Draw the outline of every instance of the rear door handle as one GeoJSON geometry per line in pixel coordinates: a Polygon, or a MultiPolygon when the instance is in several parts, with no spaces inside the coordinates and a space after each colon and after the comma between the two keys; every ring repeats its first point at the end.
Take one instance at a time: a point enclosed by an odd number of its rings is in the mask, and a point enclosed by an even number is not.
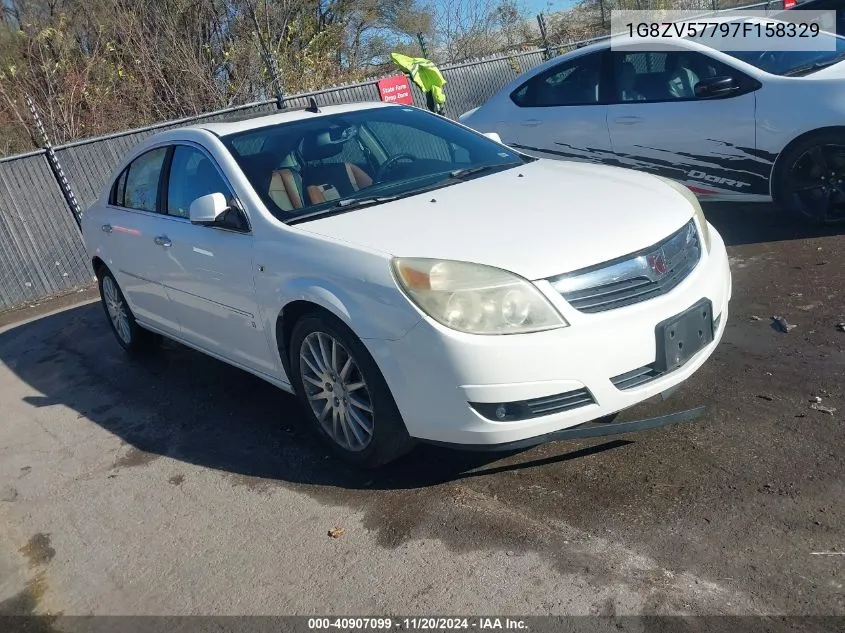
{"type": "Polygon", "coordinates": [[[154,242],[158,245],[166,248],[171,246],[172,244],[171,240],[165,235],[161,235],[154,238],[154,242]]]}
{"type": "Polygon", "coordinates": [[[527,120],[523,120],[519,123],[523,126],[530,127],[534,127],[539,126],[542,122],[541,120],[535,119],[531,119],[527,120]]]}
{"type": "Polygon", "coordinates": [[[105,224],[101,226],[101,230],[104,232],[108,233],[112,233],[113,229],[113,227],[109,224],[105,224]]]}
{"type": "Polygon", "coordinates": [[[631,116],[624,117],[618,117],[614,119],[614,122],[621,125],[631,125],[639,123],[643,121],[643,117],[631,116]]]}

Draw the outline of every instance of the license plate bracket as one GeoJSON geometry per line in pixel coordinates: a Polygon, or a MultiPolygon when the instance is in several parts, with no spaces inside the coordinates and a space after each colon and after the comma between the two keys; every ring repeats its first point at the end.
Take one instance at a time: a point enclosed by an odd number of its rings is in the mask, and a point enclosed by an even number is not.
{"type": "Polygon", "coordinates": [[[672,371],[682,366],[694,355],[713,341],[714,337],[712,302],[708,299],[704,298],[685,311],[658,324],[655,329],[657,351],[656,356],[655,369],[662,373],[672,371]]]}

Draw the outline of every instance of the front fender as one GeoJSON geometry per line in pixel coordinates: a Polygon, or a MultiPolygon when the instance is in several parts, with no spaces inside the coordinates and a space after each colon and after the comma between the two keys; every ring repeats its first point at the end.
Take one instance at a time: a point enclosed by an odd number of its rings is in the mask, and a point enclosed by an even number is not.
{"type": "Polygon", "coordinates": [[[268,331],[275,332],[275,321],[285,308],[294,302],[305,301],[328,311],[342,321],[361,339],[399,340],[422,318],[397,288],[379,284],[373,281],[344,279],[342,284],[337,281],[309,276],[286,279],[277,289],[274,304],[278,307],[268,315],[268,331]]]}
{"type": "Polygon", "coordinates": [[[331,313],[353,329],[353,314],[359,313],[361,309],[356,300],[341,288],[314,278],[300,278],[291,280],[279,290],[279,301],[283,302],[278,311],[281,314],[287,306],[296,301],[305,301],[321,307],[331,313]]]}
{"type": "Polygon", "coordinates": [[[398,340],[423,318],[421,314],[400,291],[392,275],[389,256],[332,240],[304,230],[285,230],[274,235],[274,239],[257,240],[254,246],[254,257],[258,270],[254,278],[258,302],[261,307],[262,322],[272,342],[278,347],[277,326],[280,317],[293,302],[307,302],[328,311],[342,321],[361,339],[398,340]]]}

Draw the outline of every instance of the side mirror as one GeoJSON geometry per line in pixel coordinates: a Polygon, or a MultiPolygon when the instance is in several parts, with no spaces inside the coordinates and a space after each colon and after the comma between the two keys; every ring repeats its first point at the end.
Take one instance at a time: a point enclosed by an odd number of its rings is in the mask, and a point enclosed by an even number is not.
{"type": "Polygon", "coordinates": [[[711,98],[724,96],[733,92],[740,88],[737,82],[733,77],[727,76],[720,76],[702,79],[695,85],[694,90],[696,97],[703,98],[711,98]]]}
{"type": "Polygon", "coordinates": [[[484,136],[500,144],[504,144],[499,134],[495,132],[486,132],[488,133],[483,133],[484,136]]]}
{"type": "Polygon", "coordinates": [[[189,208],[189,216],[191,223],[202,225],[210,225],[215,223],[220,217],[224,213],[230,208],[225,195],[221,193],[213,193],[198,198],[192,202],[189,208]]]}

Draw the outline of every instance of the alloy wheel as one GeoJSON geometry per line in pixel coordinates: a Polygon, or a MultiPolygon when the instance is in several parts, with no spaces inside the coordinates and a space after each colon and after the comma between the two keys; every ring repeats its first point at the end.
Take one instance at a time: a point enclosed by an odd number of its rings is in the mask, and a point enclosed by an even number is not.
{"type": "Polygon", "coordinates": [[[115,282],[110,275],[106,275],[103,279],[102,286],[105,305],[115,330],[118,335],[125,345],[131,344],[131,331],[127,309],[115,282]]]}
{"type": "Polygon", "coordinates": [[[300,373],[306,397],[312,411],[322,427],[332,440],[342,448],[354,452],[364,451],[372,440],[374,424],[373,407],[369,389],[359,367],[346,347],[332,336],[324,332],[316,331],[307,335],[302,342],[299,353],[300,373]]]}
{"type": "Polygon", "coordinates": [[[788,174],[789,186],[794,202],[799,206],[806,216],[824,222],[831,222],[845,219],[845,146],[834,144],[819,144],[808,149],[795,160],[788,174]]]}

